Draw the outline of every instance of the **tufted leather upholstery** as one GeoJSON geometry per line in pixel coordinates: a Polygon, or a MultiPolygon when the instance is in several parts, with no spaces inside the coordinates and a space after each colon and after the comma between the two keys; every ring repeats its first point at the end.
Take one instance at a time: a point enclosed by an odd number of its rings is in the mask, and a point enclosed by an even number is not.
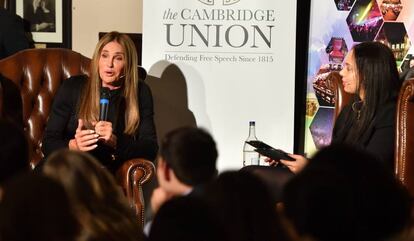
{"type": "MultiPolygon", "coordinates": [[[[43,132],[45,128],[53,99],[62,81],[74,75],[85,74],[89,74],[90,59],[68,49],[28,49],[0,61],[0,74],[5,77],[0,84],[0,115],[1,117],[10,119],[22,125],[29,137],[31,155],[30,162],[33,167],[44,157],[41,150],[43,132]]],[[[135,208],[139,221],[143,224],[144,218],[143,214],[144,206],[142,195],[142,185],[154,176],[155,169],[152,163],[143,159],[133,159],[125,163],[117,172],[117,178],[126,193],[131,205],[135,208]]]]}
{"type": "Polygon", "coordinates": [[[414,196],[414,79],[410,79],[405,81],[400,92],[397,107],[396,140],[395,138],[396,144],[395,159],[396,163],[395,168],[395,173],[399,179],[408,189],[412,196],[414,196]]]}
{"type": "MultiPolygon", "coordinates": [[[[49,49],[35,50],[34,49],[23,51],[0,62],[0,73],[9,80],[13,81],[20,90],[23,112],[23,125],[31,140],[31,165],[36,165],[43,157],[41,150],[41,141],[50,110],[52,101],[62,81],[70,76],[82,74],[88,74],[89,59],[79,54],[69,50],[57,49],[49,49]]],[[[7,99],[5,103],[7,106],[7,99]]]]}

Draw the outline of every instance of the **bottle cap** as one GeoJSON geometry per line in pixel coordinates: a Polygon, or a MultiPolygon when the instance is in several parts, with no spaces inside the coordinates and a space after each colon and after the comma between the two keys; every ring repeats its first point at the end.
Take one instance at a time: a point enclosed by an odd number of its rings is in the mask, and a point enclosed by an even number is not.
{"type": "Polygon", "coordinates": [[[250,121],[249,124],[251,126],[255,126],[255,121],[250,121]]]}

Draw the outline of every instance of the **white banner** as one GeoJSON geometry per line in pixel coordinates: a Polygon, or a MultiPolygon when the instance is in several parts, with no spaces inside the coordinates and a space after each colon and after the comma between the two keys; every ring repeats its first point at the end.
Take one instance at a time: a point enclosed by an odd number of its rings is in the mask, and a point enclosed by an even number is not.
{"type": "Polygon", "coordinates": [[[203,127],[210,131],[217,143],[219,151],[218,167],[220,171],[227,169],[237,169],[242,167],[243,145],[248,133],[250,120],[256,120],[256,134],[258,139],[288,152],[293,152],[294,116],[295,59],[296,0],[143,0],[143,66],[149,71],[149,75],[161,75],[153,65],[165,65],[165,60],[176,64],[183,74],[187,86],[188,106],[194,115],[198,126],[203,127]]]}

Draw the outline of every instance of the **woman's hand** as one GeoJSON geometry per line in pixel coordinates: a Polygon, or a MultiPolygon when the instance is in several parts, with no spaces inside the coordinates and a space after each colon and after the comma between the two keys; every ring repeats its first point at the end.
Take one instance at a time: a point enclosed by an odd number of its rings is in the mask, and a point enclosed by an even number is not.
{"type": "Polygon", "coordinates": [[[76,130],[75,138],[69,141],[69,149],[73,150],[88,151],[95,149],[97,147],[97,143],[99,135],[97,134],[96,134],[94,130],[84,129],[83,120],[79,118],[78,122],[78,126],[76,130]]]}
{"type": "Polygon", "coordinates": [[[289,154],[287,154],[291,157],[295,159],[295,161],[283,160],[281,158],[280,163],[284,164],[287,168],[288,168],[294,173],[296,174],[300,172],[307,164],[308,163],[308,159],[301,155],[289,154]]]}
{"type": "Polygon", "coordinates": [[[101,140],[106,144],[112,147],[115,147],[116,145],[116,137],[113,133],[112,124],[111,122],[104,121],[100,121],[95,124],[95,131],[99,136],[99,140],[101,140]]]}
{"type": "Polygon", "coordinates": [[[277,166],[280,162],[288,168],[295,174],[299,172],[307,165],[308,161],[304,156],[292,154],[287,154],[291,157],[295,159],[294,161],[284,160],[282,159],[278,161],[274,160],[270,158],[266,158],[264,161],[268,163],[270,167],[271,166],[277,166]]]}
{"type": "Polygon", "coordinates": [[[266,162],[270,165],[268,166],[277,166],[279,163],[279,161],[274,160],[270,158],[266,157],[267,158],[263,161],[266,162]]]}
{"type": "Polygon", "coordinates": [[[112,123],[110,122],[104,121],[100,121],[95,124],[95,132],[99,135],[99,139],[101,139],[105,141],[109,141],[112,135],[112,123]]]}

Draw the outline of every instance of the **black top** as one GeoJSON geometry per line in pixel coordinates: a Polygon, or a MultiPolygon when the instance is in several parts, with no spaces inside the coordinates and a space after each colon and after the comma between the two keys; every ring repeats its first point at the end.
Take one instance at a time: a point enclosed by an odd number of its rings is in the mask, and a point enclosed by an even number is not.
{"type": "MultiPolygon", "coordinates": [[[[140,123],[135,135],[128,135],[123,133],[125,126],[124,118],[125,102],[120,89],[110,91],[110,95],[108,115],[108,121],[112,122],[113,126],[113,131],[117,138],[117,145],[115,150],[103,144],[98,143],[98,147],[90,152],[96,157],[106,166],[113,170],[119,166],[122,162],[132,158],[144,158],[150,160],[154,160],[158,149],[156,133],[153,118],[153,103],[151,91],[147,85],[141,81],[138,81],[138,92],[140,123]],[[117,160],[113,161],[113,153],[117,160]]],[[[87,82],[87,76],[74,76],[64,81],[55,97],[52,108],[46,128],[43,140],[42,150],[46,157],[54,151],[63,148],[68,148],[69,141],[74,138],[78,123],[78,105],[83,87],[87,82]]]]}
{"type": "MultiPolygon", "coordinates": [[[[392,168],[394,167],[395,128],[396,101],[393,100],[386,103],[379,108],[368,128],[364,132],[361,137],[357,140],[355,144],[365,149],[374,155],[385,164],[392,168]]],[[[333,133],[332,143],[344,142],[348,131],[344,128],[347,115],[353,115],[356,120],[356,114],[352,109],[352,103],[343,108],[336,121],[333,133]]]]}
{"type": "Polygon", "coordinates": [[[0,59],[7,57],[21,50],[26,49],[31,47],[28,39],[26,36],[24,29],[23,21],[18,15],[12,14],[5,10],[0,6],[0,59]]]}

